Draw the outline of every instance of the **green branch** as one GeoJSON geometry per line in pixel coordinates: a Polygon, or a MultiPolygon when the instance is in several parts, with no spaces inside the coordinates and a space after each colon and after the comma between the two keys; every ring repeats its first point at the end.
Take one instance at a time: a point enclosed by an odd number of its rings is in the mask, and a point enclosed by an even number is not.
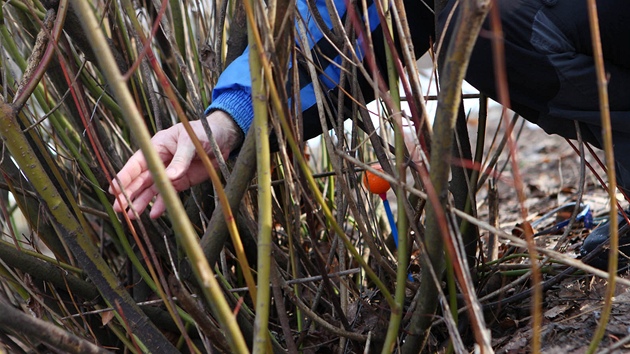
{"type": "Polygon", "coordinates": [[[176,352],[175,348],[149,320],[142,312],[118,280],[101,256],[92,239],[84,230],[73,212],[65,202],[58,190],[31,147],[16,118],[16,112],[11,105],[0,101],[0,135],[16,163],[33,186],[46,210],[57,233],[62,237],[78,263],[85,271],[107,301],[111,304],[118,304],[121,310],[119,315],[125,318],[132,332],[151,350],[159,350],[163,352],[176,352]]]}
{"type": "Polygon", "coordinates": [[[73,5],[94,51],[98,53],[99,65],[122,109],[125,113],[132,132],[135,136],[144,155],[156,185],[166,204],[176,236],[180,238],[183,247],[190,260],[194,272],[200,284],[206,300],[224,329],[228,341],[234,352],[244,352],[248,350],[243,337],[236,323],[236,319],[230,308],[212,271],[199,245],[196,233],[185,213],[181,201],[166,175],[160,158],[151,143],[150,135],[129,92],[122,75],[116,66],[112,65],[114,58],[100,27],[89,4],[82,0],[73,0],[73,5]]]}

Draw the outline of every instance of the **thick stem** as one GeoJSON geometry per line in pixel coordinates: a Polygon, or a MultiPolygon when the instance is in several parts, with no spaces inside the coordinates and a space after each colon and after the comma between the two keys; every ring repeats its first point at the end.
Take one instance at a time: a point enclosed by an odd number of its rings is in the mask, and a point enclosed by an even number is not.
{"type": "Polygon", "coordinates": [[[60,352],[81,354],[86,353],[102,354],[110,352],[93,344],[86,340],[63,330],[55,325],[36,318],[14,308],[0,296],[0,327],[17,335],[31,337],[43,342],[60,352]]]}
{"type": "MultiPolygon", "coordinates": [[[[267,107],[266,80],[272,79],[263,75],[261,68],[261,57],[266,50],[256,40],[253,29],[257,27],[254,14],[254,0],[246,0],[244,4],[248,19],[248,34],[250,50],[249,60],[252,85],[252,97],[254,113],[254,123],[253,127],[256,140],[256,152],[258,191],[258,266],[257,273],[258,294],[255,300],[256,308],[256,315],[254,323],[254,334],[253,353],[265,353],[269,345],[268,323],[271,304],[270,299],[271,288],[266,285],[270,283],[272,241],[271,237],[272,217],[271,177],[270,164],[270,154],[267,107]]],[[[267,23],[263,16],[260,22],[267,23]]]]}
{"type": "MultiPolygon", "coordinates": [[[[489,1],[468,0],[460,2],[460,18],[457,23],[445,57],[443,70],[440,80],[441,91],[438,100],[438,108],[434,125],[434,133],[431,149],[431,162],[430,179],[439,201],[430,200],[427,206],[425,244],[426,250],[431,262],[427,265],[424,257],[422,267],[432,267],[439,278],[444,270],[444,242],[449,236],[444,210],[447,200],[451,158],[446,158],[451,155],[455,125],[461,99],[461,88],[475,41],[489,8],[489,1]]],[[[402,348],[403,353],[416,353],[426,340],[437,305],[437,291],[436,284],[428,271],[422,273],[419,295],[420,302],[414,312],[409,328],[409,334],[402,348]]],[[[475,329],[476,339],[482,351],[490,346],[481,335],[482,329],[475,329]]],[[[457,257],[454,253],[451,258],[457,257]]]]}

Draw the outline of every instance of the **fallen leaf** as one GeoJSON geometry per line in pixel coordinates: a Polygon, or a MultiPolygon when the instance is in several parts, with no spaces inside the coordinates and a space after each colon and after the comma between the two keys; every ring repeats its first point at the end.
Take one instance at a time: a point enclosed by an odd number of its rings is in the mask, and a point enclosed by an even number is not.
{"type": "Polygon", "coordinates": [[[570,305],[566,304],[561,304],[563,305],[558,305],[548,310],[544,313],[545,318],[552,319],[553,319],[566,312],[570,307],[570,305]]]}
{"type": "Polygon", "coordinates": [[[114,318],[114,311],[108,311],[101,314],[102,321],[102,325],[105,326],[114,318]]]}

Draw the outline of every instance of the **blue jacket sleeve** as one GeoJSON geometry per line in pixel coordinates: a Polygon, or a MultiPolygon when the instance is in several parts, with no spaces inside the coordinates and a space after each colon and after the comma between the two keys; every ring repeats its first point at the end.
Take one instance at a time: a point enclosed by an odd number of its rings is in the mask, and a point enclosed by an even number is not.
{"type": "Polygon", "coordinates": [[[253,122],[253,108],[251,94],[251,77],[249,67],[249,48],[246,48],[243,54],[233,61],[220,76],[212,94],[213,101],[210,106],[206,109],[206,114],[216,110],[221,110],[229,114],[246,134],[253,122]]]}
{"type": "MultiPolygon", "coordinates": [[[[229,66],[220,77],[213,91],[213,103],[208,107],[207,112],[218,109],[230,114],[245,134],[253,122],[253,111],[251,95],[251,79],[249,67],[249,50],[247,50],[229,66]]],[[[326,92],[325,99],[331,103],[337,96],[343,61],[338,51],[323,34],[316,20],[309,10],[307,0],[297,0],[297,8],[296,21],[304,21],[310,51],[319,73],[318,80],[322,89],[326,92]]],[[[300,95],[294,98],[301,108],[305,138],[310,138],[322,133],[317,108],[315,92],[306,62],[303,58],[297,58],[298,65],[290,70],[297,70],[298,82],[289,82],[287,92],[293,91],[290,87],[298,86],[300,95]]],[[[409,23],[416,53],[422,53],[428,49],[430,39],[434,30],[433,13],[424,6],[419,6],[416,0],[405,0],[407,17],[414,20],[409,23]]],[[[385,68],[384,42],[375,3],[371,0],[367,0],[367,12],[377,64],[380,68],[385,68]]],[[[315,4],[327,28],[332,28],[332,21],[326,7],[326,0],[315,0],[315,4]]],[[[373,89],[364,77],[357,77],[358,83],[367,103],[373,99],[373,89]]],[[[346,0],[333,0],[341,22],[345,24],[346,10],[346,0]]],[[[362,58],[361,44],[357,43],[355,47],[359,58],[362,58]]],[[[346,99],[345,105],[351,105],[354,100],[346,99]]],[[[299,48],[300,40],[296,38],[296,44],[299,48]]],[[[350,87],[346,87],[346,91],[351,92],[350,87]]],[[[359,9],[358,14],[364,13],[359,9]]]]}
{"type": "MultiPolygon", "coordinates": [[[[242,130],[247,133],[253,121],[253,111],[251,95],[251,79],[249,67],[249,48],[247,48],[221,75],[213,91],[213,101],[206,111],[207,114],[214,110],[221,110],[231,115],[242,130]]],[[[296,5],[300,16],[307,22],[309,45],[311,50],[324,37],[312,15],[305,0],[298,0],[296,5]]],[[[311,84],[301,90],[300,95],[303,111],[316,104],[315,95],[311,84]]],[[[334,87],[339,80],[339,71],[336,65],[330,65],[324,74],[326,78],[324,84],[329,88],[334,87]]],[[[325,0],[317,0],[316,5],[327,27],[332,29],[332,21],[327,11],[325,0]]],[[[334,0],[339,15],[343,16],[346,10],[345,0],[334,0]]],[[[339,61],[340,57],[334,60],[339,61]]]]}

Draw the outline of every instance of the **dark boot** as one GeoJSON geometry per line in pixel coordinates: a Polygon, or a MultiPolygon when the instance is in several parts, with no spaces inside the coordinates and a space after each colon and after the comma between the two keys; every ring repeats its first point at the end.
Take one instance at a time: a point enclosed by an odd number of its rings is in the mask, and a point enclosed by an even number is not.
{"type": "MultiPolygon", "coordinates": [[[[580,249],[580,253],[585,263],[601,269],[606,269],[608,265],[609,244],[610,226],[610,222],[606,222],[592,231],[585,239],[580,249]]],[[[619,243],[619,267],[627,266],[630,255],[630,228],[621,212],[619,212],[618,217],[619,243]]],[[[630,208],[625,214],[630,215],[630,208]]]]}

